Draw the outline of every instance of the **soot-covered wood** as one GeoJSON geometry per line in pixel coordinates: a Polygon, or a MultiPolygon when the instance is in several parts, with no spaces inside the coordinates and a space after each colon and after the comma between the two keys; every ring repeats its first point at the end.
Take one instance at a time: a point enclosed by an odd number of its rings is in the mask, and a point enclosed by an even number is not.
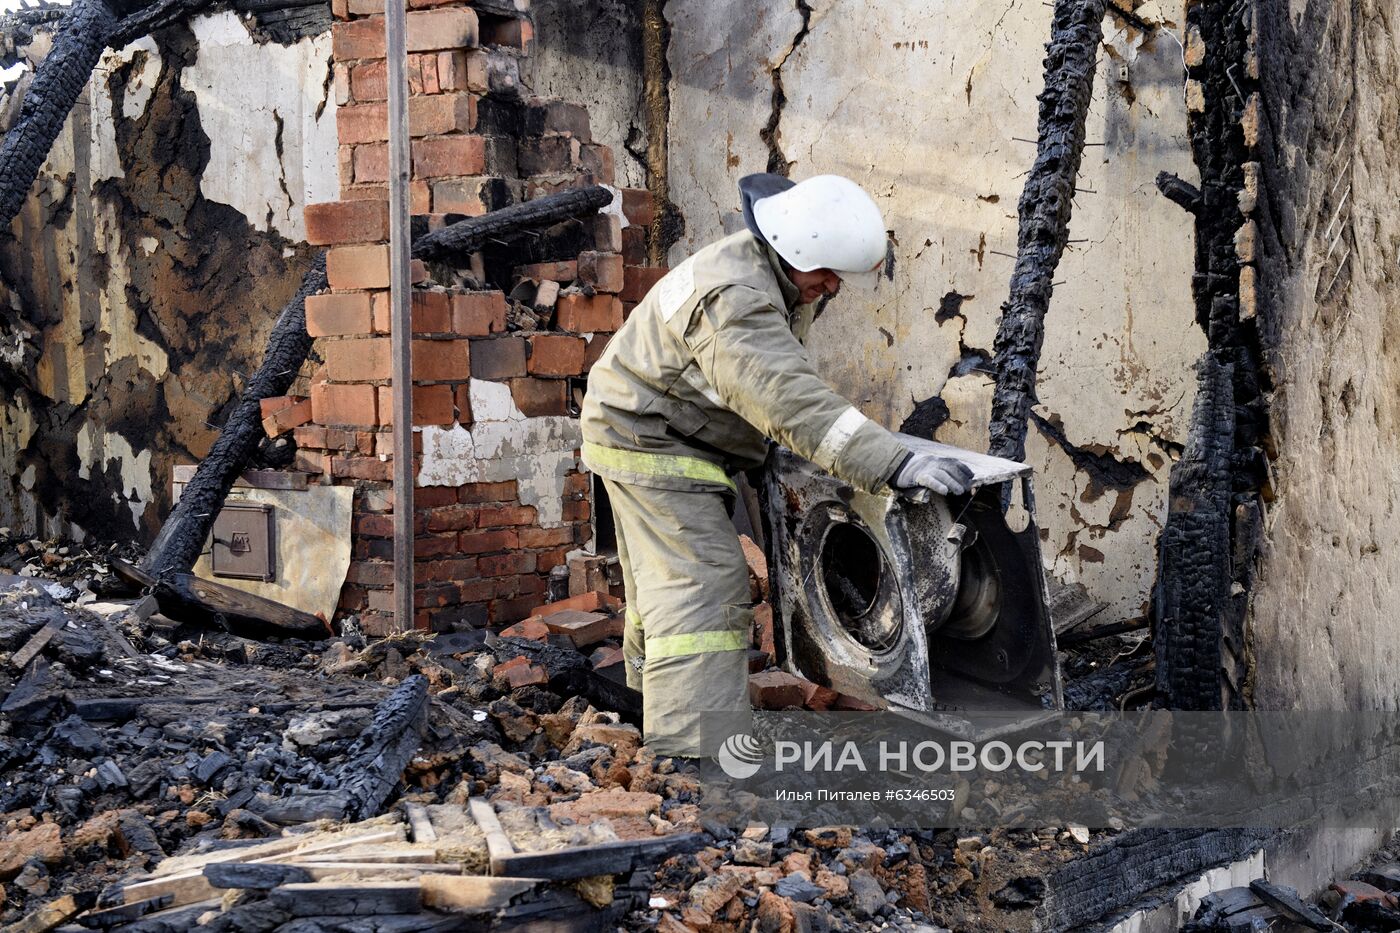
{"type": "Polygon", "coordinates": [[[510,241],[530,230],[548,226],[572,218],[591,214],[611,203],[613,196],[608,189],[597,185],[568,190],[496,210],[478,217],[463,220],[417,238],[413,243],[412,254],[414,258],[432,261],[448,261],[455,257],[464,259],[490,241],[510,241]]]}
{"type": "Polygon", "coordinates": [[[1056,0],[1052,30],[1045,60],[1045,88],[1039,97],[1038,150],[1019,203],[1018,253],[1008,296],[994,345],[996,384],[989,431],[991,455],[1024,461],[1028,414],[1035,399],[1036,371],[1044,339],[1044,320],[1051,298],[1053,277],[1065,247],[1085,135],[1085,121],[1091,97],[1098,48],[1101,42],[1105,0],[1056,0]]]}

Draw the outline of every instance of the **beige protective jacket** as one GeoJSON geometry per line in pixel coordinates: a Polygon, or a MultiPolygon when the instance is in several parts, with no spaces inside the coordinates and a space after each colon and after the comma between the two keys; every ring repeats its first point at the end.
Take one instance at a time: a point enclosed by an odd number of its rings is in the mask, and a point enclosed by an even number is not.
{"type": "Polygon", "coordinates": [[[616,481],[676,490],[735,488],[729,474],[760,465],[766,457],[766,439],[771,438],[841,478],[867,491],[879,491],[909,452],[891,432],[870,421],[818,376],[801,341],[811,323],[812,306],[798,304],[798,289],[786,278],[775,251],[746,229],[706,247],[667,273],[638,305],[591,370],[581,417],[584,463],[594,472],[616,481]]]}

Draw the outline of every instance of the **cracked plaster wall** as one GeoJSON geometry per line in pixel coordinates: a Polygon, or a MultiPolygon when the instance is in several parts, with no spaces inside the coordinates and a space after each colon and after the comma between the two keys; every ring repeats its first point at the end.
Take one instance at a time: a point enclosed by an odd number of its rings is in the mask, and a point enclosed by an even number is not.
{"type": "Polygon", "coordinates": [[[1261,147],[1267,154],[1259,190],[1260,313],[1273,335],[1268,359],[1275,386],[1271,409],[1275,434],[1271,498],[1266,515],[1264,554],[1252,607],[1251,640],[1255,656],[1255,700],[1260,709],[1400,709],[1400,651],[1395,638],[1398,590],[1393,565],[1400,548],[1400,477],[1395,448],[1400,429],[1400,329],[1395,262],[1400,238],[1400,174],[1393,155],[1400,140],[1396,72],[1400,5],[1382,0],[1361,0],[1351,5],[1299,1],[1259,9],[1263,110],[1261,147]]]}
{"type": "MultiPolygon", "coordinates": [[[[793,179],[832,171],[857,179],[878,201],[895,236],[896,272],[874,292],[842,294],[814,327],[808,345],[825,376],[868,414],[895,429],[920,402],[941,393],[952,413],[937,439],[985,451],[992,384],[981,372],[990,352],[1016,249],[1016,203],[1035,150],[1036,108],[1051,10],[1036,0],[981,4],[897,0],[877,5],[841,0],[669,0],[671,90],[670,193],[685,217],[685,235],[672,251],[672,262],[740,225],[736,179],[785,159],[793,179]]],[[[1194,388],[1192,365],[1206,344],[1194,322],[1190,285],[1194,264],[1190,218],[1152,187],[1159,170],[1195,179],[1186,131],[1179,4],[1136,4],[1138,13],[1163,24],[1149,36],[1108,17],[1089,120],[1086,151],[1068,250],[1056,277],[1039,377],[1040,419],[1028,436],[1028,458],[1037,470],[1038,509],[1049,571],[1064,581],[1080,581],[1110,606],[1103,618],[1141,615],[1149,598],[1170,462],[1184,440],[1194,388]]]]}
{"type": "Polygon", "coordinates": [[[295,290],[313,253],[303,242],[302,205],[335,196],[336,177],[334,106],[329,97],[329,34],[314,35],[284,44],[256,40],[235,13],[205,15],[105,54],[49,156],[27,203],[0,242],[0,309],[18,323],[34,365],[0,368],[5,398],[0,417],[0,524],[36,534],[95,534],[118,539],[148,539],[169,509],[171,466],[196,461],[209,451],[227,404],[256,366],[276,313],[295,290]]]}

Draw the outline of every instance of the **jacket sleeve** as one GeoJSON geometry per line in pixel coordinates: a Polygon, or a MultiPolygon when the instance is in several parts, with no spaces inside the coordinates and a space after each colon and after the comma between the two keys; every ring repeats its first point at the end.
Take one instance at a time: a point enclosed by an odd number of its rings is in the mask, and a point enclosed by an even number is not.
{"type": "Polygon", "coordinates": [[[826,384],[813,368],[805,348],[792,333],[787,318],[764,294],[744,286],[730,286],[707,298],[696,312],[684,337],[698,368],[725,406],[763,433],[840,478],[872,493],[880,489],[903,461],[909,449],[890,432],[867,418],[826,384]]]}

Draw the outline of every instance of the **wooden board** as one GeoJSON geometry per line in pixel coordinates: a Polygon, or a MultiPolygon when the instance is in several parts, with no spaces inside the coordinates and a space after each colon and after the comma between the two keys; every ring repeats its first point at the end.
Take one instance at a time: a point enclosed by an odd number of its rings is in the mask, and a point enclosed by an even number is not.
{"type": "Polygon", "coordinates": [[[428,816],[426,809],[423,805],[409,802],[404,802],[403,808],[410,827],[413,841],[417,843],[430,843],[436,841],[437,835],[428,816]]]}
{"type": "Polygon", "coordinates": [[[489,856],[493,875],[510,875],[510,872],[498,870],[496,866],[516,853],[514,848],[500,823],[493,806],[490,802],[479,798],[470,798],[468,802],[468,809],[471,816],[485,836],[489,856]]]}
{"type": "Polygon", "coordinates": [[[37,632],[11,657],[11,664],[16,669],[22,669],[64,628],[69,620],[66,615],[58,615],[51,619],[37,632]]]}
{"type": "Polygon", "coordinates": [[[421,909],[421,893],[418,881],[397,881],[385,882],[364,881],[345,884],[324,882],[283,885],[269,893],[269,900],[276,906],[297,917],[334,916],[372,916],[390,914],[415,913],[421,909]]]}
{"type": "Polygon", "coordinates": [[[82,912],[91,908],[96,903],[96,894],[92,892],[81,892],[59,898],[31,913],[21,920],[3,928],[0,933],[47,933],[82,912]]]}
{"type": "Polygon", "coordinates": [[[249,634],[274,634],[307,638],[327,638],[333,634],[328,624],[317,617],[269,599],[186,573],[175,572],[165,575],[153,589],[163,614],[173,618],[190,621],[211,621],[221,616],[236,630],[247,630],[249,634]]]}
{"type": "Polygon", "coordinates": [[[424,906],[435,910],[452,913],[476,913],[491,912],[508,906],[514,898],[537,889],[544,882],[540,879],[429,875],[425,875],[419,882],[424,906]]]}

